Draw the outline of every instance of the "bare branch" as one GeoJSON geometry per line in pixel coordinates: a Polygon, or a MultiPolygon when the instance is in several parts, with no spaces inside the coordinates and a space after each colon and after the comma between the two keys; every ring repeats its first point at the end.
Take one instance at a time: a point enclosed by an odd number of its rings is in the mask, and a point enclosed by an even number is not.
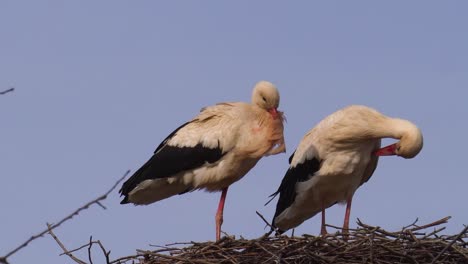
{"type": "Polygon", "coordinates": [[[88,255],[89,263],[92,264],[93,264],[91,252],[92,244],[93,244],[92,237],[93,236],[90,236],[89,243],[88,251],[88,255]]]}
{"type": "Polygon", "coordinates": [[[103,245],[100,241],[99,239],[98,241],[94,242],[97,243],[99,245],[106,259],[106,264],[110,264],[110,259],[109,254],[110,256],[110,251],[106,251],[106,250],[103,245]]]}
{"type": "Polygon", "coordinates": [[[0,95],[2,95],[6,94],[10,92],[12,92],[16,89],[15,88],[11,88],[3,91],[0,91],[0,95]]]}
{"type": "Polygon", "coordinates": [[[414,222],[409,225],[403,227],[402,230],[405,230],[409,228],[409,227],[416,226],[417,221],[418,223],[419,218],[417,217],[414,222]]]}
{"type": "Polygon", "coordinates": [[[130,172],[129,169],[120,179],[116,181],[114,185],[105,193],[97,198],[89,202],[77,209],[73,212],[61,220],[57,223],[52,225],[46,229],[32,236],[22,244],[17,247],[8,253],[4,256],[0,257],[0,263],[8,264],[7,259],[11,256],[27,246],[31,242],[44,235],[50,231],[58,227],[67,221],[71,219],[82,211],[88,209],[91,205],[95,204],[99,205],[105,209],[100,202],[106,199],[107,197],[120,183],[130,172]]]}
{"type": "MultiPolygon", "coordinates": [[[[86,247],[89,247],[89,243],[84,245],[83,245],[75,249],[69,250],[68,253],[72,253],[80,250],[86,247]]],[[[67,252],[63,252],[65,253],[61,253],[59,256],[65,255],[67,252]]]]}
{"type": "Polygon", "coordinates": [[[68,251],[64,245],[53,232],[52,230],[52,226],[49,224],[47,224],[49,233],[54,239],[61,248],[65,254],[71,258],[71,259],[77,263],[81,264],[85,264],[87,263],[83,261],[76,257],[71,253],[68,251]]]}

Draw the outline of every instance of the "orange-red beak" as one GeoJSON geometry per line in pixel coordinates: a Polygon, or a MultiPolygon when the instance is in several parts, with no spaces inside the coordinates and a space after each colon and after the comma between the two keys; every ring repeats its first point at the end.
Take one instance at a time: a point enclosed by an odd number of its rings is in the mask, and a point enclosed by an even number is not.
{"type": "Polygon", "coordinates": [[[396,155],[396,151],[397,145],[396,143],[388,146],[384,147],[380,149],[375,152],[375,155],[380,156],[385,156],[396,155]]]}
{"type": "Polygon", "coordinates": [[[272,108],[267,111],[272,115],[272,116],[274,119],[278,118],[278,112],[276,108],[272,108]]]}

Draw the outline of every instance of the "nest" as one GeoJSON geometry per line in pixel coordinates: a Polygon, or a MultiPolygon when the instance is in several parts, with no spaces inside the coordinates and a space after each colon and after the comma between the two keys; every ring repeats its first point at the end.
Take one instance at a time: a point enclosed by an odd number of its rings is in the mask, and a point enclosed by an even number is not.
{"type": "MultiPolygon", "coordinates": [[[[330,226],[338,231],[323,237],[319,236],[304,235],[300,237],[278,236],[271,236],[267,234],[257,239],[248,240],[241,238],[237,239],[227,236],[217,242],[207,242],[199,243],[195,242],[171,244],[164,246],[158,246],[157,250],[150,251],[144,250],[138,250],[138,255],[132,257],[131,262],[145,264],[166,263],[195,263],[199,264],[218,263],[307,263],[333,263],[337,264],[346,263],[448,263],[468,263],[468,225],[457,235],[438,235],[446,227],[436,227],[448,221],[448,217],[426,225],[419,226],[414,223],[396,232],[386,231],[380,227],[364,224],[358,218],[358,228],[350,230],[348,236],[340,232],[338,227],[330,226]],[[434,228],[426,232],[422,232],[430,228],[434,228]]],[[[120,263],[128,262],[130,258],[123,258],[115,262],[120,263]]]]}

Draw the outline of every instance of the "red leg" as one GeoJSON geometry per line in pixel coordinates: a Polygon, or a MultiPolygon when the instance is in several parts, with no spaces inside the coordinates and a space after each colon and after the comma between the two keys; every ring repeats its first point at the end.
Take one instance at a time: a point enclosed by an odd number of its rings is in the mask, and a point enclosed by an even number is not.
{"type": "Polygon", "coordinates": [[[343,230],[342,231],[344,236],[343,236],[346,241],[349,233],[349,221],[351,208],[352,200],[352,196],[347,199],[347,204],[346,209],[344,222],[343,226],[343,230]]]}
{"type": "Polygon", "coordinates": [[[328,234],[325,226],[325,208],[323,202],[322,203],[322,216],[321,231],[321,235],[324,236],[328,234]]]}
{"type": "Polygon", "coordinates": [[[217,241],[220,240],[221,236],[221,226],[223,222],[223,213],[226,195],[227,193],[228,187],[227,187],[222,190],[222,192],[221,197],[219,203],[218,208],[215,219],[216,225],[216,239],[217,241]]]}

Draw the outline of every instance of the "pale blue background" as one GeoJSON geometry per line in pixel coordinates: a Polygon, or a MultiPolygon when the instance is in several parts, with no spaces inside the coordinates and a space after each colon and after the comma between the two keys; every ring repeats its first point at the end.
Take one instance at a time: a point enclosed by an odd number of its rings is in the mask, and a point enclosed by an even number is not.
{"type": "MultiPolygon", "coordinates": [[[[413,160],[391,157],[382,158],[373,178],[356,192],[352,210],[352,228],[357,217],[368,223],[394,230],[411,223],[417,216],[423,224],[449,215],[453,216],[444,232],[456,234],[468,223],[466,159],[468,124],[468,5],[466,1],[294,1],[12,1],[5,0],[0,3],[0,90],[16,87],[16,91],[0,97],[0,160],[1,190],[0,256],[15,247],[50,222],[54,222],[105,191],[128,169],[136,170],[148,159],[158,144],[174,129],[197,114],[201,107],[224,101],[249,101],[253,84],[263,79],[275,82],[281,93],[281,109],[286,113],[288,121],[285,128],[287,153],[263,159],[245,178],[231,187],[228,192],[223,230],[233,235],[254,238],[265,233],[264,224],[256,214],[256,209],[271,220],[275,204],[264,207],[268,195],[276,190],[288,165],[287,159],[305,133],[323,117],[348,104],[366,104],[388,115],[409,119],[419,125],[424,134],[425,144],[421,154],[413,160]]],[[[70,249],[86,243],[91,235],[111,250],[111,259],[134,253],[136,248],[149,249],[149,244],[214,240],[214,216],[220,194],[197,192],[175,197],[146,207],[122,206],[116,190],[105,202],[108,211],[94,206],[55,231],[70,249]]],[[[35,241],[10,259],[11,263],[70,263],[50,236],[35,241]]],[[[319,232],[320,217],[315,217],[296,229],[296,234],[319,232]]],[[[328,211],[328,223],[341,226],[345,207],[336,206],[328,211]]]]}

